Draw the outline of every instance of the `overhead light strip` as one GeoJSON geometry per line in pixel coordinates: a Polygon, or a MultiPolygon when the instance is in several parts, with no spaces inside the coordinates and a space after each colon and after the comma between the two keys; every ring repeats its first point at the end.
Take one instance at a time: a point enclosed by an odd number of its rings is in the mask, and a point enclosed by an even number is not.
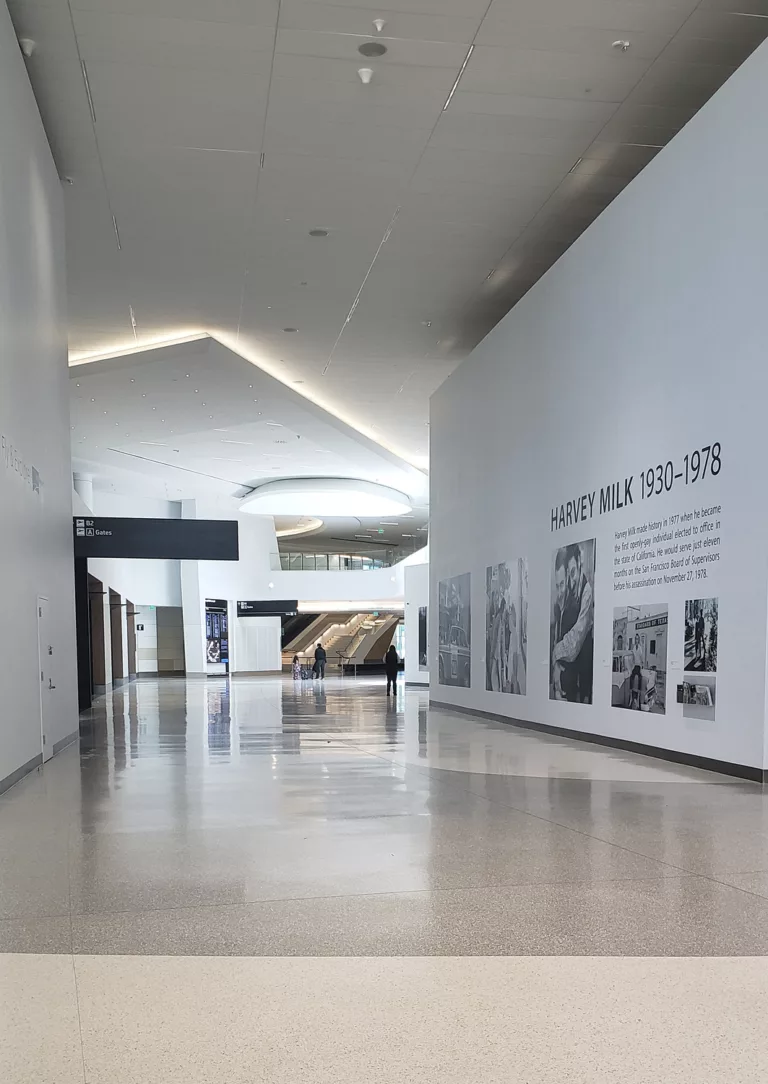
{"type": "Polygon", "coordinates": [[[85,87],[91,118],[94,125],[96,125],[96,117],[85,61],[81,60],[81,69],[85,87]]]}
{"type": "Polygon", "coordinates": [[[138,343],[128,343],[122,346],[117,346],[112,350],[93,353],[69,354],[68,362],[70,367],[102,361],[120,358],[166,346],[180,345],[203,339],[210,338],[207,332],[197,331],[192,331],[164,338],[148,339],[138,343]]]}
{"type": "Polygon", "coordinates": [[[116,242],[118,250],[121,250],[121,241],[116,217],[113,213],[112,217],[113,227],[116,239],[116,242]]]}
{"type": "Polygon", "coordinates": [[[474,44],[470,45],[466,56],[443,107],[443,112],[448,108],[466,68],[475,48],[474,44]]]}

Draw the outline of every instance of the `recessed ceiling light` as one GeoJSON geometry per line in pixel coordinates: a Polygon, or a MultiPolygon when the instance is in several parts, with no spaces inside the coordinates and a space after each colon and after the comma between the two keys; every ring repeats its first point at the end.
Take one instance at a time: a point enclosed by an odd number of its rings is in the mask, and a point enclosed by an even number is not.
{"type": "Polygon", "coordinates": [[[282,330],[287,333],[295,333],[299,330],[298,329],[294,327],[286,327],[282,330]]]}
{"type": "Polygon", "coordinates": [[[132,383],[135,382],[135,378],[130,378],[130,382],[132,383]]]}
{"type": "Polygon", "coordinates": [[[208,419],[213,419],[213,416],[211,415],[207,416],[210,418],[208,419]]]}
{"type": "Polygon", "coordinates": [[[152,408],[153,411],[156,411],[158,407],[154,406],[152,408]]]}
{"type": "Polygon", "coordinates": [[[201,404],[202,407],[205,407],[207,403],[203,402],[201,404]]]}
{"type": "Polygon", "coordinates": [[[249,384],[249,389],[252,389],[253,387],[253,385],[251,384],[249,384]]]}
{"type": "Polygon", "coordinates": [[[102,412],[105,414],[105,416],[108,412],[106,410],[102,412]]]}
{"type": "Polygon", "coordinates": [[[197,394],[199,390],[198,389],[194,389],[194,393],[197,394]]]}
{"type": "Polygon", "coordinates": [[[237,440],[226,439],[222,439],[221,442],[223,443],[243,445],[247,445],[251,446],[252,442],[241,441],[237,440]]]}
{"type": "Polygon", "coordinates": [[[74,430],[75,428],[75,426],[71,426],[71,430],[74,430]]]}
{"type": "Polygon", "coordinates": [[[168,445],[163,443],[144,441],[138,442],[142,445],[151,446],[164,447],[168,447],[168,445]]]}
{"type": "Polygon", "coordinates": [[[388,51],[386,46],[381,42],[368,41],[362,44],[358,48],[358,52],[362,55],[369,58],[383,56],[388,51]]]}
{"type": "Polygon", "coordinates": [[[276,422],[277,421],[268,420],[265,424],[275,427],[283,427],[282,423],[276,422]]]}
{"type": "Polygon", "coordinates": [[[189,378],[191,374],[187,373],[185,375],[186,378],[189,378]]]}
{"type": "Polygon", "coordinates": [[[92,397],[91,400],[91,402],[95,402],[95,398],[92,397]]]}
{"type": "Polygon", "coordinates": [[[316,238],[327,237],[329,232],[327,229],[321,228],[314,228],[309,230],[309,235],[316,238]]]}
{"type": "Polygon", "coordinates": [[[76,387],[80,387],[80,383],[76,383],[76,387]]]}

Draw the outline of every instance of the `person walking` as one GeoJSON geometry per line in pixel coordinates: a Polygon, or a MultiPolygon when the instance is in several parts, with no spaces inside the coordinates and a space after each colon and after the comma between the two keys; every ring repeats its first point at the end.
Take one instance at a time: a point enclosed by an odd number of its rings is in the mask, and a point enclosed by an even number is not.
{"type": "Polygon", "coordinates": [[[394,645],[390,645],[385,657],[385,666],[387,682],[387,690],[386,695],[389,696],[391,692],[397,693],[397,678],[400,660],[394,645]]]}
{"type": "Polygon", "coordinates": [[[319,641],[314,652],[315,666],[315,671],[318,678],[323,679],[325,676],[325,671],[327,659],[327,655],[325,650],[319,641]]]}

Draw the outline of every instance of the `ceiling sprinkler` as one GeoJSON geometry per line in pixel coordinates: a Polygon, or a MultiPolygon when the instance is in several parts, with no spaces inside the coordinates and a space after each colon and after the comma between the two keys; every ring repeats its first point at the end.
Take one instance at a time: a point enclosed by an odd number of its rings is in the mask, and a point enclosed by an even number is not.
{"type": "Polygon", "coordinates": [[[373,19],[373,25],[377,33],[381,33],[385,25],[385,20],[379,18],[373,19]]]}

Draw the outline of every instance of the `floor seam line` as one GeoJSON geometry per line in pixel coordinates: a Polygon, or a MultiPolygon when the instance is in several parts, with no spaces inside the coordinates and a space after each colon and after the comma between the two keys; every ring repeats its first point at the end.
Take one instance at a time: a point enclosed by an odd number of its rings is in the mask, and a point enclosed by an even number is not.
{"type": "Polygon", "coordinates": [[[79,986],[74,952],[71,952],[70,957],[72,966],[75,995],[75,1001],[78,1020],[78,1027],[83,1078],[83,1084],[88,1084],[88,1078],[85,1059],[81,1007],[80,1003],[79,986]]]}

